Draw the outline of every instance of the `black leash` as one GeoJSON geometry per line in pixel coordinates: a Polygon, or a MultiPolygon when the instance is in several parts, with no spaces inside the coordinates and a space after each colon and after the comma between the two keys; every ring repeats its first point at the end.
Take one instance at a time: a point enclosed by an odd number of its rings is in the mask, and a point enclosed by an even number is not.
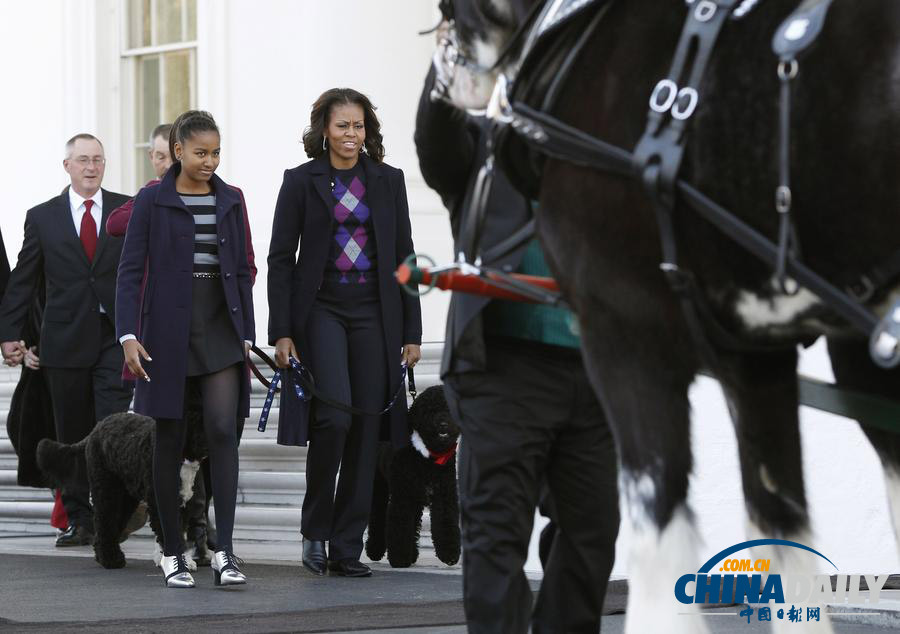
{"type": "Polygon", "coordinates": [[[381,410],[377,412],[371,412],[336,400],[322,393],[316,386],[311,374],[306,367],[301,364],[299,370],[292,365],[292,369],[295,373],[299,373],[297,378],[300,384],[305,390],[308,395],[323,404],[356,416],[379,417],[389,412],[398,400],[406,391],[405,379],[413,372],[403,364],[402,368],[400,385],[388,404],[381,410]]]}
{"type": "MultiPolygon", "coordinates": [[[[252,372],[261,384],[265,386],[267,389],[271,389],[271,383],[262,373],[253,361],[247,358],[247,362],[252,372]]],[[[252,345],[250,349],[253,352],[269,366],[273,370],[278,370],[277,366],[275,363],[265,352],[255,345],[252,345]]],[[[276,392],[281,391],[276,388],[276,392]]]]}
{"type": "MultiPolygon", "coordinates": [[[[402,366],[400,385],[388,404],[380,412],[370,412],[336,400],[324,394],[316,387],[313,375],[303,364],[293,357],[289,359],[290,364],[288,368],[280,369],[269,356],[254,345],[251,349],[275,371],[270,382],[265,380],[256,368],[255,374],[268,389],[267,395],[259,418],[258,431],[264,432],[274,399],[275,394],[279,392],[278,385],[284,378],[285,384],[290,381],[299,400],[308,402],[314,398],[323,404],[356,416],[379,417],[389,412],[401,396],[405,394],[408,380],[409,391],[414,401],[417,395],[413,370],[404,364],[402,366]]],[[[256,366],[251,361],[251,369],[256,366]]]]}

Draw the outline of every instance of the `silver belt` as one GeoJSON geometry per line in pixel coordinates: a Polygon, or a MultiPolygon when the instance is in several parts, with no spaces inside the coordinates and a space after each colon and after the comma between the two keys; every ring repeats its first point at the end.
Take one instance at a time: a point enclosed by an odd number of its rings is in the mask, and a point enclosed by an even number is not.
{"type": "Polygon", "coordinates": [[[221,273],[217,272],[193,272],[193,277],[201,279],[217,279],[221,277],[221,273]]]}

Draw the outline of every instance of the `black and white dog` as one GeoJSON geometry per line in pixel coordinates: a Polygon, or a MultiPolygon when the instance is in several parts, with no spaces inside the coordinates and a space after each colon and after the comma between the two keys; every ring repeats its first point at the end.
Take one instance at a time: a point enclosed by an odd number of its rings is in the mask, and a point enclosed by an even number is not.
{"type": "MultiPolygon", "coordinates": [[[[158,549],[153,559],[159,564],[162,533],[156,506],[152,480],[152,460],[155,440],[154,419],[132,413],[116,413],[100,421],[88,436],[78,443],[67,445],[48,439],[41,440],[37,449],[37,462],[41,469],[56,482],[63,485],[76,474],[83,457],[86,462],[94,515],[95,537],[94,549],[97,562],[105,568],[120,568],[125,566],[126,561],[119,544],[122,532],[140,502],[147,503],[150,526],[156,537],[158,549]]],[[[183,506],[192,495],[193,484],[200,466],[200,460],[206,457],[207,449],[199,407],[186,406],[185,423],[188,427],[181,475],[180,495],[183,506]]],[[[189,566],[195,562],[189,558],[189,566]]]]}
{"type": "Polygon", "coordinates": [[[457,485],[456,452],[459,437],[459,428],[450,416],[442,386],[433,386],[424,391],[411,406],[408,417],[412,444],[395,452],[388,443],[381,443],[366,545],[367,556],[374,561],[382,560],[386,550],[391,567],[410,567],[418,558],[418,547],[423,510],[427,505],[430,511],[432,540],[437,558],[449,566],[458,562],[460,555],[459,501],[457,485]]]}

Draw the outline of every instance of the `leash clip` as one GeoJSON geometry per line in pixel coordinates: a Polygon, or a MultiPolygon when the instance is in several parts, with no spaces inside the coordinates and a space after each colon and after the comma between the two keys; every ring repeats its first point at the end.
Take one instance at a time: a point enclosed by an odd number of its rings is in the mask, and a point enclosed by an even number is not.
{"type": "Polygon", "coordinates": [[[873,332],[870,341],[870,354],[873,361],[880,367],[884,369],[892,369],[900,365],[900,300],[897,300],[873,332]]]}

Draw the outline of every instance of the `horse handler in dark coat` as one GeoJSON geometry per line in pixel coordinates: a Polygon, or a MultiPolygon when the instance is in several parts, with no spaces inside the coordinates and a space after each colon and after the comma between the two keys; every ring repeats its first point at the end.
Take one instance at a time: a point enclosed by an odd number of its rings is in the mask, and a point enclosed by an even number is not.
{"type": "Polygon", "coordinates": [[[156,419],[153,477],[155,494],[164,537],[162,565],[168,587],[193,587],[194,581],[187,569],[178,510],[179,473],[187,431],[183,419],[185,387],[188,378],[198,383],[202,399],[203,424],[207,441],[218,532],[217,548],[212,563],[216,585],[244,584],[246,580],[231,549],[238,476],[236,418],[249,416],[249,376],[246,370],[246,355],[254,340],[254,318],[241,195],[214,174],[219,162],[220,134],[211,114],[190,110],[175,120],[170,137],[170,151],[176,161],[159,184],[142,189],[136,198],[120,261],[116,301],[117,335],[124,348],[126,364],[137,377],[134,411],[156,419]],[[146,262],[146,285],[141,299],[146,262]]]}
{"type": "MultiPolygon", "coordinates": [[[[441,374],[448,405],[462,432],[459,462],[460,514],[462,526],[464,605],[469,633],[598,633],[618,532],[617,462],[613,436],[585,370],[573,314],[566,310],[454,292],[450,305],[441,374]],[[542,533],[541,554],[544,576],[536,598],[524,572],[537,504],[556,528],[542,533]]],[[[432,65],[420,98],[415,136],[421,171],[427,183],[440,194],[450,213],[457,253],[472,209],[473,187],[488,154],[489,122],[431,98],[436,72],[432,65]]],[[[486,267],[548,278],[551,274],[540,243],[533,238],[503,252],[501,246],[533,217],[531,202],[514,189],[504,173],[498,170],[487,200],[481,240],[486,267]]]]}
{"type": "MultiPolygon", "coordinates": [[[[402,386],[401,361],[412,367],[420,358],[421,316],[419,300],[402,292],[393,272],[414,251],[403,172],[385,164],[380,125],[370,101],[352,89],[332,89],[323,94],[313,106],[310,125],[302,137],[309,162],[286,171],[276,207],[268,260],[269,342],[276,346],[276,362],[287,368],[289,355],[299,359],[313,374],[318,390],[333,399],[370,412],[380,412],[402,386]]],[[[299,445],[310,443],[306,465],[307,488],[302,510],[303,564],[317,576],[329,569],[340,575],[358,577],[371,575],[370,569],[359,561],[370,510],[379,435],[388,436],[395,446],[407,444],[406,398],[398,398],[386,416],[358,416],[318,403],[311,421],[290,386],[282,390],[278,442],[299,445]],[[340,479],[335,496],[335,479],[340,467],[340,479]]]]}

